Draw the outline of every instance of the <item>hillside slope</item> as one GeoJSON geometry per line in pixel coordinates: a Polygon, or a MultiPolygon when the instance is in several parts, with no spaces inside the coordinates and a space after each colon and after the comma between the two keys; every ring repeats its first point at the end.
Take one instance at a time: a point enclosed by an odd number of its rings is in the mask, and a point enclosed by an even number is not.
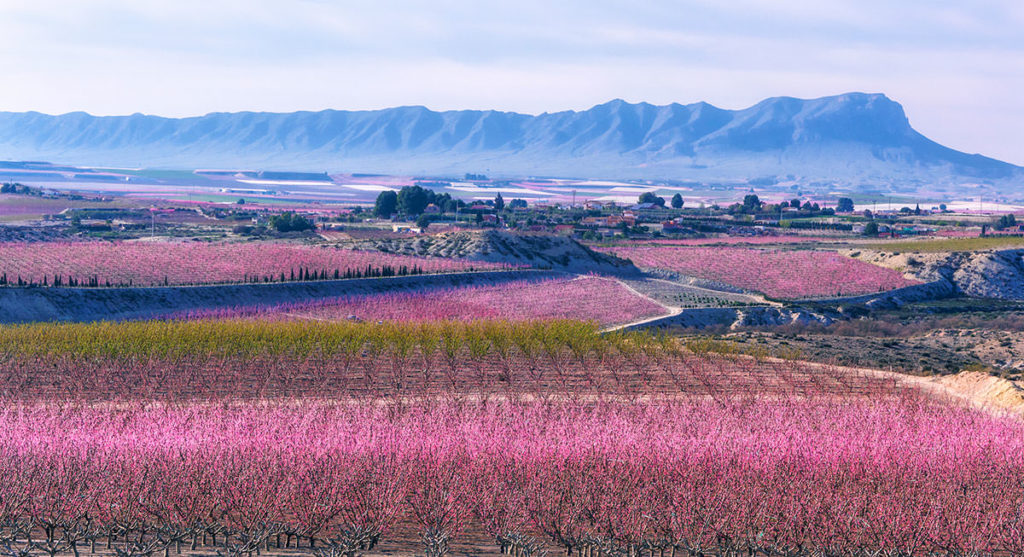
{"type": "Polygon", "coordinates": [[[480,232],[458,231],[410,238],[367,241],[356,245],[362,249],[370,248],[389,253],[409,255],[466,259],[476,261],[496,262],[578,273],[598,272],[613,273],[637,273],[638,271],[630,262],[611,255],[596,252],[567,237],[543,235],[522,235],[494,230],[480,232]]]}
{"type": "Polygon", "coordinates": [[[53,116],[36,113],[0,113],[0,154],[7,159],[41,159],[73,164],[191,168],[229,166],[302,170],[407,173],[453,173],[485,171],[494,174],[721,179],[749,178],[822,180],[858,183],[993,181],[1003,182],[1024,176],[1021,168],[985,157],[958,152],[928,140],[911,127],[901,105],[880,94],[853,93],[817,99],[771,98],[743,110],[724,110],[705,103],[660,106],[616,100],[584,110],[531,115],[492,111],[432,111],[422,107],[403,107],[380,110],[277,113],[219,113],[176,119],[145,115],[98,117],[79,112],[53,116]]]}
{"type": "Polygon", "coordinates": [[[853,250],[847,254],[871,263],[898,270],[908,277],[927,282],[945,280],[954,285],[957,292],[972,297],[1011,300],[1024,300],[1024,249],[1012,249],[971,252],[930,253],[890,253],[867,250],[853,250]]]}

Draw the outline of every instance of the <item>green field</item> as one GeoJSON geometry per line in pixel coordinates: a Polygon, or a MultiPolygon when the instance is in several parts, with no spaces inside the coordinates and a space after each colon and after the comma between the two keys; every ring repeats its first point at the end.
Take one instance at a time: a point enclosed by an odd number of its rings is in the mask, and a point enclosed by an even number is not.
{"type": "Polygon", "coordinates": [[[1019,247],[1024,248],[1024,237],[1014,236],[992,236],[988,237],[966,238],[953,238],[938,240],[907,241],[868,243],[856,246],[884,252],[902,252],[935,253],[965,251],[980,251],[994,249],[1005,249],[1019,247]]]}

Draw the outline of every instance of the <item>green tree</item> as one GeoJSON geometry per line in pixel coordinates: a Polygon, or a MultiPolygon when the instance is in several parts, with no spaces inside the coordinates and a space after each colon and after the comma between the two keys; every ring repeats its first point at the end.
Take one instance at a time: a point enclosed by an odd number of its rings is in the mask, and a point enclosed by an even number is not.
{"type": "Polygon", "coordinates": [[[671,207],[675,209],[680,209],[684,206],[684,201],[679,193],[675,193],[671,199],[671,207]]]}
{"type": "Polygon", "coordinates": [[[743,204],[743,208],[744,212],[752,213],[757,211],[760,209],[761,203],[758,196],[754,194],[748,194],[744,196],[743,204]]]}
{"type": "Polygon", "coordinates": [[[441,213],[455,212],[457,207],[452,197],[447,193],[443,193],[441,194],[435,194],[431,200],[438,208],[441,213]]]}
{"type": "Polygon", "coordinates": [[[652,192],[645,192],[639,196],[638,201],[641,204],[648,203],[652,203],[661,207],[665,207],[665,199],[656,195],[652,192]]]}
{"type": "Polygon", "coordinates": [[[495,210],[499,212],[504,210],[505,206],[504,200],[500,192],[496,196],[494,200],[494,206],[495,210]]]}
{"type": "Polygon", "coordinates": [[[1018,224],[1013,214],[1005,214],[1000,217],[997,222],[993,227],[994,228],[1000,230],[1014,227],[1018,224]]]}
{"type": "Polygon", "coordinates": [[[390,218],[397,210],[398,198],[396,192],[388,190],[389,191],[382,191],[376,199],[374,211],[376,215],[381,218],[390,218]]]}
{"type": "Polygon", "coordinates": [[[303,231],[315,228],[315,225],[308,219],[293,212],[285,212],[280,215],[276,215],[270,219],[270,226],[279,232],[303,231]]]}
{"type": "Polygon", "coordinates": [[[873,221],[867,223],[863,232],[865,236],[877,236],[879,232],[879,228],[877,223],[873,221]]]}
{"type": "Polygon", "coordinates": [[[421,214],[417,219],[415,223],[416,227],[420,228],[422,230],[426,230],[429,226],[431,222],[431,216],[426,214],[421,214]]]}
{"type": "Polygon", "coordinates": [[[800,209],[802,205],[801,206],[801,201],[798,199],[792,199],[789,204],[792,208],[796,209],[800,209]]]}
{"type": "Polygon", "coordinates": [[[418,185],[404,187],[400,190],[397,196],[397,201],[399,210],[406,215],[413,216],[422,214],[424,209],[430,203],[430,192],[418,185]]]}
{"type": "Polygon", "coordinates": [[[842,197],[838,199],[836,210],[838,212],[854,212],[854,204],[851,198],[842,197]]]}

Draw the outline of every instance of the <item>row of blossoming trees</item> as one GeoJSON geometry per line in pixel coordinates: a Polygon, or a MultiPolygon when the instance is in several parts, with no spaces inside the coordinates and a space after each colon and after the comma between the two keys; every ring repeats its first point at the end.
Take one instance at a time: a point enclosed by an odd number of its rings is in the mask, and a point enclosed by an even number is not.
{"type": "Polygon", "coordinates": [[[871,294],[918,284],[918,282],[904,278],[898,271],[878,266],[830,251],[784,249],[761,249],[730,247],[704,247],[626,246],[601,249],[621,257],[631,259],[638,267],[664,269],[708,280],[721,282],[748,290],[762,293],[774,299],[792,299],[823,298],[871,294]]]}
{"type": "Polygon", "coordinates": [[[243,556],[277,551],[329,557],[416,551],[435,557],[464,550],[466,540],[521,557],[558,551],[579,557],[649,557],[723,555],[820,556],[1019,555],[1024,549],[1024,427],[1017,419],[956,406],[872,374],[730,351],[728,345],[627,333],[599,335],[592,324],[567,321],[309,325],[283,322],[229,321],[20,326],[0,329],[0,371],[5,389],[0,421],[0,552],[19,557],[91,553],[136,557],[189,553],[243,556]]]}
{"type": "Polygon", "coordinates": [[[910,400],[845,402],[804,400],[783,403],[690,401],[685,403],[621,404],[510,403],[434,404],[402,409],[317,403],[174,408],[4,410],[0,415],[0,474],[0,546],[15,554],[114,551],[123,556],[205,551],[241,556],[290,547],[323,555],[359,555],[396,536],[414,532],[427,555],[443,555],[461,537],[484,533],[500,550],[518,555],[536,554],[543,544],[580,555],[1019,555],[1024,549],[1022,482],[1024,475],[1024,430],[1018,422],[910,400]]]}
{"type": "Polygon", "coordinates": [[[179,319],[228,319],[239,318],[282,319],[307,319],[319,321],[365,320],[374,321],[417,322],[445,320],[492,320],[589,319],[604,325],[622,324],[664,314],[664,307],[631,291],[621,283],[612,279],[591,275],[590,276],[516,280],[405,292],[392,292],[329,297],[275,305],[198,310],[171,314],[166,318],[179,319]]]}
{"type": "Polygon", "coordinates": [[[278,243],[126,242],[97,242],[0,243],[0,285],[101,286],[153,286],[322,280],[508,269],[512,266],[495,263],[465,261],[447,258],[406,256],[372,251],[358,251],[327,246],[313,246],[278,243]]]}
{"type": "Polygon", "coordinates": [[[402,400],[410,397],[473,398],[493,396],[508,398],[676,396],[803,396],[814,392],[838,395],[893,394],[895,387],[891,379],[792,361],[762,358],[768,354],[730,354],[730,345],[695,339],[687,341],[639,332],[599,333],[594,323],[567,320],[376,323],[341,322],[312,324],[282,321],[230,320],[226,321],[174,321],[16,326],[0,328],[0,399],[46,401],[158,400],[179,402],[230,399],[319,399],[402,400]]]}

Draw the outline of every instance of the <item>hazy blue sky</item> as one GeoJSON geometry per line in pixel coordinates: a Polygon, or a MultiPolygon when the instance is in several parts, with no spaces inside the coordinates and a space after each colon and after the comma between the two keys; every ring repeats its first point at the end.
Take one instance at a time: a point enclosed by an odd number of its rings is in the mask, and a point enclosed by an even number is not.
{"type": "Polygon", "coordinates": [[[615,98],[656,103],[707,101],[723,108],[741,108],[769,96],[814,97],[850,91],[883,92],[903,103],[913,125],[931,138],[953,147],[1024,164],[1024,3],[1020,0],[840,0],[540,1],[490,2],[482,0],[389,1],[141,0],[0,0],[0,110],[60,113],[81,109],[96,114],[149,113],[176,116],[240,110],[360,109],[419,104],[435,109],[490,108],[534,113],[584,108],[615,98]]]}

